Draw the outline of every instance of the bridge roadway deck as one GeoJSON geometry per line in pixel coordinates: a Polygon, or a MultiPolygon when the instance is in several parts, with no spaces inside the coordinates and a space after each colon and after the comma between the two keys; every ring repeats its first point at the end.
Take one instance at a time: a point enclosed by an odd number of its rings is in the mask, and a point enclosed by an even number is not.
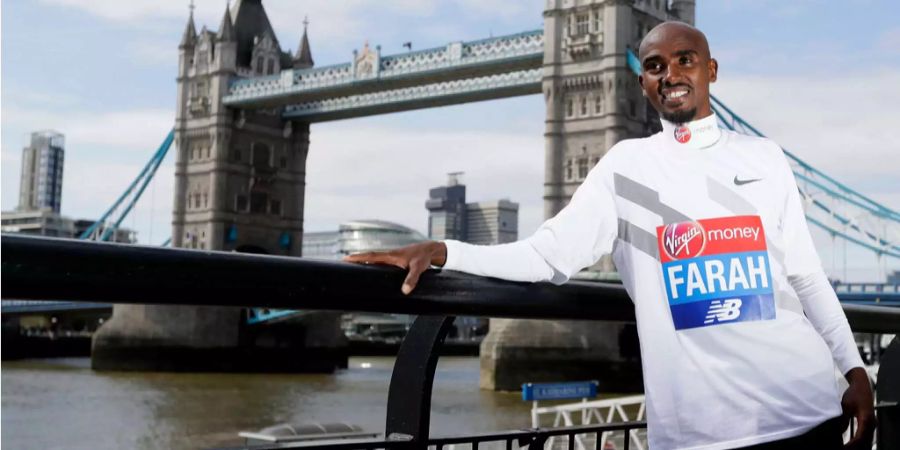
{"type": "Polygon", "coordinates": [[[467,42],[454,42],[441,47],[382,57],[377,51],[367,60],[361,56],[359,66],[354,62],[311,69],[287,69],[276,75],[234,79],[223,102],[228,106],[243,109],[286,107],[285,117],[300,118],[310,122],[340,119],[398,111],[539,93],[541,80],[544,49],[543,29],[467,42]]]}

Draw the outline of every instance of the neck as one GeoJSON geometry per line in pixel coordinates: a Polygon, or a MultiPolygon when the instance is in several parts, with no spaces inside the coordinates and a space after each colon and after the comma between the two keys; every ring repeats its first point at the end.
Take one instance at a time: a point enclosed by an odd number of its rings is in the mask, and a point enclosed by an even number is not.
{"type": "Polygon", "coordinates": [[[711,113],[706,117],[682,124],[677,124],[661,119],[662,129],[662,136],[666,141],[679,148],[692,149],[700,149],[708,147],[716,143],[721,136],[721,131],[718,126],[716,116],[711,113]]]}

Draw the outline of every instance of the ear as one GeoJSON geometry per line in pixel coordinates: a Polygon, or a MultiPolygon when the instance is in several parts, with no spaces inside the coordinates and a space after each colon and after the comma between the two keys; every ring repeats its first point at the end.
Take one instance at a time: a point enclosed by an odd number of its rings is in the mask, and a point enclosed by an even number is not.
{"type": "Polygon", "coordinates": [[[639,85],[641,86],[641,90],[643,97],[647,97],[647,94],[645,88],[644,90],[644,85],[643,81],[644,81],[642,74],[638,76],[639,85]]]}
{"type": "Polygon", "coordinates": [[[717,80],[718,64],[717,60],[711,57],[708,64],[709,76],[709,81],[712,83],[717,80]]]}

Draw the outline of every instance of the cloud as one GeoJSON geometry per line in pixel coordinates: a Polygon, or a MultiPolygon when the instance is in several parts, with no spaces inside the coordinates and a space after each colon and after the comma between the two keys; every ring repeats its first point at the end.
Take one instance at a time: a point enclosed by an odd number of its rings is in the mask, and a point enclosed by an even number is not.
{"type": "Polygon", "coordinates": [[[20,132],[23,136],[35,129],[55,129],[66,135],[68,150],[70,154],[77,148],[91,149],[104,148],[117,152],[128,151],[140,155],[146,153],[147,158],[174,125],[174,111],[161,109],[145,109],[99,112],[90,112],[58,111],[53,109],[26,108],[10,105],[4,105],[2,123],[4,132],[20,132]]]}
{"type": "MultiPolygon", "coordinates": [[[[2,210],[14,209],[18,202],[19,164],[21,148],[27,144],[28,133],[39,128],[52,128],[66,135],[66,157],[64,172],[62,213],[75,218],[97,218],[112,204],[145,165],[173,125],[174,113],[168,110],[142,109],[90,113],[86,111],[81,113],[51,109],[11,106],[4,103],[2,121],[4,140],[3,151],[2,210]]],[[[152,228],[154,241],[160,241],[170,233],[174,173],[171,158],[174,152],[170,151],[169,161],[160,167],[157,177],[124,225],[138,229],[141,242],[147,242],[152,228]]]]}
{"type": "MultiPolygon", "coordinates": [[[[900,155],[900,144],[893,135],[896,119],[896,106],[900,100],[900,91],[892,88],[900,83],[900,71],[878,71],[855,75],[807,78],[803,76],[734,76],[721,78],[712,88],[713,93],[749,122],[780,144],[814,166],[837,178],[860,177],[896,178],[897,165],[885,164],[900,155]]],[[[900,190],[894,182],[893,190],[900,190]]]]}
{"type": "MultiPolygon", "coordinates": [[[[440,45],[455,39],[482,37],[480,33],[475,36],[467,36],[466,27],[444,19],[444,14],[462,15],[470,19],[465,23],[470,27],[478,21],[485,37],[495,25],[495,33],[525,16],[533,17],[535,26],[540,24],[542,7],[540,1],[515,2],[460,0],[449,1],[427,0],[396,0],[380,2],[363,0],[320,1],[266,0],[264,4],[269,18],[284,50],[296,50],[302,32],[304,17],[310,18],[310,36],[314,55],[341,55],[338,60],[322,61],[327,63],[346,62],[354,48],[369,40],[374,44],[382,43],[402,52],[401,43],[410,40],[426,40],[421,43],[415,42],[417,49],[440,45]]],[[[40,0],[44,3],[80,11],[110,23],[131,29],[137,28],[146,34],[154,35],[155,41],[131,43],[130,48],[136,58],[151,57],[143,63],[171,64],[176,59],[163,56],[167,47],[175,51],[172,41],[173,32],[179,37],[188,14],[186,2],[148,0],[40,0]]],[[[198,28],[204,25],[211,29],[218,29],[224,10],[224,3],[220,0],[197,0],[195,19],[198,28]]]]}
{"type": "Polygon", "coordinates": [[[430,188],[446,184],[446,172],[463,170],[468,202],[508,198],[520,204],[520,231],[523,235],[533,232],[542,221],[543,161],[544,144],[540,124],[535,124],[533,132],[519,133],[402,129],[360,127],[357,123],[339,123],[314,125],[311,135],[311,149],[308,159],[305,221],[308,230],[334,229],[342,221],[365,218],[375,218],[396,221],[426,233],[427,211],[424,206],[430,188]]]}
{"type": "Polygon", "coordinates": [[[876,48],[881,51],[894,55],[900,55],[900,28],[893,28],[884,32],[877,41],[876,48]]]}
{"type": "MultiPolygon", "coordinates": [[[[293,0],[267,0],[265,6],[268,16],[276,31],[288,31],[290,37],[299,40],[303,18],[309,15],[316,30],[316,38],[325,41],[337,40],[343,42],[349,39],[360,41],[365,38],[359,36],[359,32],[371,22],[371,17],[378,13],[413,16],[432,14],[439,3],[435,0],[398,0],[387,2],[375,2],[360,0],[297,2],[293,0]]],[[[40,0],[45,3],[79,10],[104,20],[128,26],[139,25],[162,20],[186,20],[188,13],[187,2],[148,0],[40,0]]],[[[220,0],[196,0],[195,16],[198,28],[204,24],[213,29],[218,27],[224,12],[225,3],[220,0]]],[[[292,40],[281,44],[285,48],[295,46],[296,42],[292,40]]]]}
{"type": "Polygon", "coordinates": [[[168,66],[174,64],[178,59],[178,49],[162,40],[148,40],[143,40],[135,41],[127,43],[128,53],[137,64],[146,66],[151,65],[168,66]]]}

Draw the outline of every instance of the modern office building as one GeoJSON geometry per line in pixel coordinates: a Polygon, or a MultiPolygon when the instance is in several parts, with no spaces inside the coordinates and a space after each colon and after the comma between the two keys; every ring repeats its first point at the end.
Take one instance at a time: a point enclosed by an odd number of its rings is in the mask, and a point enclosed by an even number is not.
{"type": "MultiPolygon", "coordinates": [[[[18,233],[50,237],[67,238],[78,238],[96,221],[88,219],[72,219],[47,209],[42,210],[18,211],[4,211],[0,217],[0,227],[3,233],[18,233]]],[[[136,243],[136,232],[127,228],[118,228],[107,241],[122,243],[136,243]]]]}
{"type": "Polygon", "coordinates": [[[422,234],[402,225],[390,222],[378,220],[358,220],[342,223],[337,231],[313,232],[303,233],[303,257],[311,258],[337,260],[348,254],[361,252],[389,250],[417,242],[427,240],[422,234]]]}
{"type": "Polygon", "coordinates": [[[451,239],[482,245],[498,244],[516,241],[518,236],[518,204],[506,199],[482,202],[466,203],[466,187],[461,181],[461,172],[450,173],[447,186],[437,187],[429,190],[430,197],[426,202],[426,208],[429,212],[428,230],[429,238],[434,240],[451,239]]]}
{"type": "MultiPolygon", "coordinates": [[[[346,255],[360,252],[388,250],[427,240],[422,234],[402,225],[380,220],[356,220],[340,224],[338,231],[308,232],[303,233],[302,253],[304,258],[338,260],[346,255]]],[[[352,340],[370,340],[384,342],[399,342],[409,329],[415,317],[400,314],[356,313],[343,314],[341,327],[347,337],[352,340]]]]}
{"type": "MultiPolygon", "coordinates": [[[[78,238],[96,221],[87,219],[73,219],[60,214],[63,177],[65,137],[60,132],[45,130],[32,133],[30,139],[30,145],[23,149],[20,179],[20,192],[18,208],[12,211],[3,211],[0,215],[0,229],[5,233],[18,233],[50,237],[67,238],[78,238]]],[[[132,229],[120,228],[110,235],[109,241],[123,243],[136,243],[136,234],[132,229]]]]}
{"type": "Polygon", "coordinates": [[[465,198],[466,188],[461,182],[461,172],[449,173],[447,185],[434,188],[429,191],[429,198],[426,202],[426,207],[429,211],[428,230],[428,237],[435,240],[446,239],[465,240],[466,234],[466,207],[465,198]]]}
{"type": "Polygon", "coordinates": [[[482,245],[500,244],[504,243],[515,242],[518,236],[518,204],[505,199],[500,200],[470,203],[466,204],[466,242],[482,245]]]}
{"type": "Polygon", "coordinates": [[[48,209],[41,210],[3,211],[0,221],[0,227],[3,233],[18,233],[42,236],[53,237],[72,238],[75,232],[74,221],[48,209]]]}
{"type": "Polygon", "coordinates": [[[32,133],[29,147],[23,149],[20,184],[20,194],[18,210],[23,211],[33,211],[47,209],[58,214],[61,207],[65,138],[63,134],[50,130],[45,130],[32,133]]]}

